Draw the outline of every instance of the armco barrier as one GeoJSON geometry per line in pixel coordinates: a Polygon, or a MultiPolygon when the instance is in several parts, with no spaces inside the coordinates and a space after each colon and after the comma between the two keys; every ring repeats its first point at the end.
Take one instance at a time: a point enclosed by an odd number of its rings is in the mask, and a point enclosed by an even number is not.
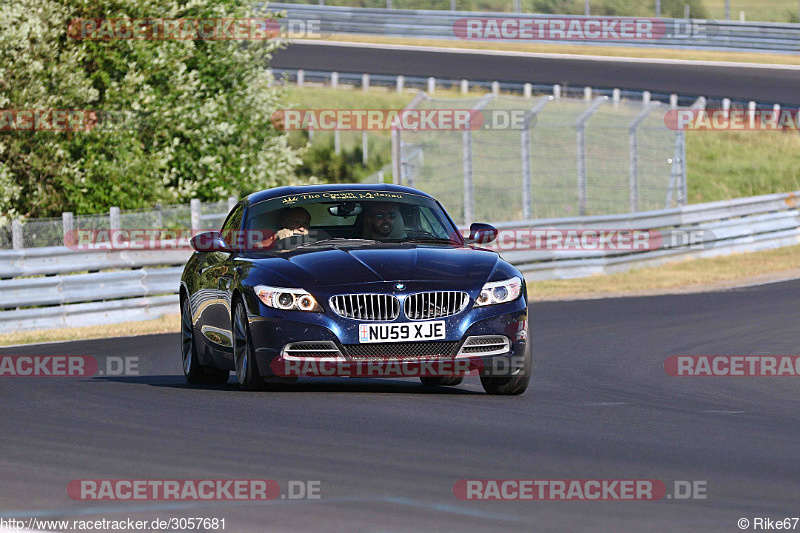
{"type": "MultiPolygon", "coordinates": [[[[321,35],[332,33],[380,35],[406,37],[456,39],[454,25],[459,19],[470,18],[559,19],[566,20],[588,18],[583,16],[453,11],[368,8],[308,5],[285,3],[269,3],[268,8],[272,11],[286,10],[288,21],[302,22],[306,27],[310,21],[321,35]]],[[[746,22],[688,19],[661,19],[667,28],[677,28],[669,31],[670,35],[650,41],[639,40],[634,42],[622,40],[605,39],[593,42],[604,44],[728,50],[797,53],[800,49],[800,24],[788,23],[746,22]]],[[[562,39],[554,42],[578,42],[590,45],[593,41],[562,39]]]]}
{"type": "MultiPolygon", "coordinates": [[[[64,247],[0,251],[0,333],[58,327],[82,326],[148,319],[179,312],[177,294],[182,266],[190,255],[186,250],[126,251],[74,251],[64,247]]],[[[800,192],[778,194],[693,205],[665,210],[615,215],[495,223],[499,230],[552,229],[706,230],[714,239],[698,249],[681,246],[639,252],[595,251],[501,250],[502,256],[518,267],[529,281],[572,278],[614,272],[689,258],[709,257],[747,251],[763,250],[800,244],[800,192]]]]}

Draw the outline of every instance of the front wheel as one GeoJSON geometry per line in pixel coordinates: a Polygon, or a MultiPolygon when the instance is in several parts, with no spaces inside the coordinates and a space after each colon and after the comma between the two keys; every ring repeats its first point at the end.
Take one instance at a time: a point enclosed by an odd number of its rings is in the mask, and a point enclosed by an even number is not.
{"type": "Polygon", "coordinates": [[[242,301],[238,301],[234,309],[232,329],[233,329],[233,347],[236,376],[241,389],[247,391],[264,390],[266,385],[263,379],[259,374],[254,354],[245,307],[242,301]]]}
{"type": "Polygon", "coordinates": [[[488,394],[495,395],[518,395],[523,393],[527,389],[532,373],[532,365],[531,348],[527,342],[522,358],[513,358],[518,367],[515,372],[510,375],[504,376],[481,376],[481,382],[484,389],[488,394]]]}
{"type": "Polygon", "coordinates": [[[223,384],[228,381],[229,371],[208,366],[199,363],[194,335],[194,330],[188,298],[183,298],[181,302],[181,338],[182,364],[185,378],[189,384],[223,384]]]}

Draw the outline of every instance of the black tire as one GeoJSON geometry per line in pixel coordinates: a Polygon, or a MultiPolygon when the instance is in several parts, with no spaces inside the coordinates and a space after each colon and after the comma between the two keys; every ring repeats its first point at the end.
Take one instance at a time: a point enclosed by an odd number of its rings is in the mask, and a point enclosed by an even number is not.
{"type": "Polygon", "coordinates": [[[525,352],[522,358],[520,369],[514,374],[506,376],[481,376],[481,382],[484,389],[489,395],[518,395],[524,393],[528,386],[532,372],[532,361],[530,344],[526,342],[525,352]]]}
{"type": "Polygon", "coordinates": [[[463,376],[427,376],[423,377],[419,377],[424,387],[449,386],[456,386],[462,383],[463,379],[463,376]]]}
{"type": "Polygon", "coordinates": [[[222,384],[227,383],[229,376],[229,371],[224,369],[220,369],[200,364],[198,357],[194,334],[194,329],[190,312],[188,298],[182,298],[181,303],[181,339],[182,365],[185,378],[189,384],[222,384]]]}
{"type": "Polygon", "coordinates": [[[245,308],[243,303],[240,299],[235,305],[232,320],[233,342],[233,349],[237,380],[242,390],[249,391],[265,390],[266,384],[258,370],[256,361],[245,308]]]}

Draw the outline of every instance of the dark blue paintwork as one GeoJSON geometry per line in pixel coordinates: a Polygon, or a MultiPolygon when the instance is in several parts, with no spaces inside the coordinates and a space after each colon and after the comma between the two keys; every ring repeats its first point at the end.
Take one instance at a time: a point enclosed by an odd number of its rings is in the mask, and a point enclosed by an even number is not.
{"type": "MultiPolygon", "coordinates": [[[[196,252],[187,263],[181,281],[181,298],[189,298],[199,359],[203,365],[234,369],[232,349],[232,311],[237,301],[244,300],[259,370],[263,377],[271,374],[270,363],[288,342],[315,340],[330,340],[340,345],[358,344],[358,327],[362,321],[340,317],[331,310],[329,298],[337,294],[362,293],[387,293],[396,295],[402,303],[407,294],[433,290],[461,290],[468,293],[471,301],[464,311],[446,318],[447,341],[458,341],[472,334],[505,334],[512,340],[512,355],[524,351],[526,343],[524,328],[527,318],[527,301],[524,279],[516,268],[501,259],[496,252],[462,244],[360,244],[305,248],[279,254],[264,252],[196,252]],[[256,297],[253,288],[258,285],[305,289],[312,294],[323,308],[323,312],[283,311],[267,307],[256,297]],[[522,294],[515,302],[476,308],[474,302],[485,283],[508,279],[515,275],[523,280],[522,294]],[[398,281],[406,286],[401,290],[394,288],[398,281]]],[[[244,208],[264,200],[309,193],[339,191],[379,191],[430,196],[415,189],[388,184],[384,185],[332,185],[276,188],[252,194],[240,202],[244,208]]],[[[401,313],[395,322],[408,322],[407,318],[401,313]]]]}

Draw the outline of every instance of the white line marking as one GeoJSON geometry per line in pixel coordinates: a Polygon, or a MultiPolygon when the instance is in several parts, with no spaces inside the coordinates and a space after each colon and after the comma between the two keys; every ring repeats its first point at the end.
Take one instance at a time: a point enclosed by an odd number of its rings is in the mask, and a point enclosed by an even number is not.
{"type": "Polygon", "coordinates": [[[690,60],[653,58],[640,58],[613,56],[602,56],[552,53],[543,53],[497,50],[407,45],[351,42],[343,41],[328,41],[301,39],[295,39],[292,43],[312,45],[329,46],[375,48],[394,50],[421,51],[478,55],[524,57],[560,59],[579,61],[591,61],[654,64],[669,64],[689,66],[711,66],[741,68],[782,70],[791,70],[800,71],[800,65],[784,65],[780,64],[690,60]]]}
{"type": "Polygon", "coordinates": [[[716,410],[703,410],[702,413],[719,414],[743,414],[746,412],[744,411],[738,411],[716,410]]]}
{"type": "Polygon", "coordinates": [[[627,402],[585,402],[584,405],[589,406],[610,406],[623,405],[627,405],[627,402]]]}

